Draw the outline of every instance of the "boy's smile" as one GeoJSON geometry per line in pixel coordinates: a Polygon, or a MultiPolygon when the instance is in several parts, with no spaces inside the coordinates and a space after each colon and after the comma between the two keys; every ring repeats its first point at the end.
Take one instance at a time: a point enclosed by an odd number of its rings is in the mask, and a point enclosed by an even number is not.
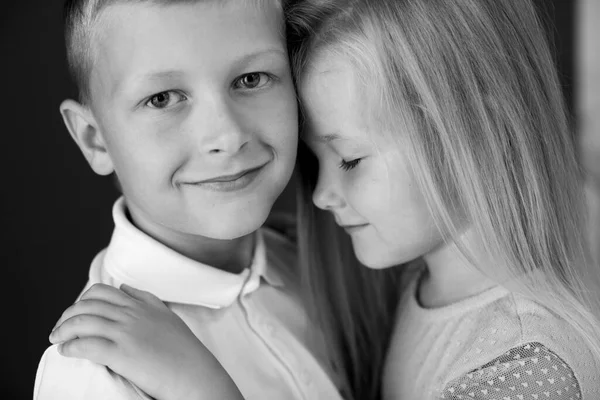
{"type": "Polygon", "coordinates": [[[249,186],[258,176],[268,163],[269,162],[264,163],[264,164],[242,170],[243,171],[233,174],[220,176],[195,182],[184,182],[183,184],[193,185],[204,189],[216,191],[221,191],[225,192],[239,190],[243,189],[249,186]]]}
{"type": "Polygon", "coordinates": [[[100,18],[96,40],[96,55],[90,83],[92,96],[90,107],[114,170],[119,178],[132,217],[138,226],[168,245],[182,234],[219,239],[233,239],[251,233],[262,225],[276,199],[287,184],[294,166],[297,142],[297,105],[287,57],[280,10],[273,3],[228,1],[168,5],[128,4],[109,6],[100,18]]]}

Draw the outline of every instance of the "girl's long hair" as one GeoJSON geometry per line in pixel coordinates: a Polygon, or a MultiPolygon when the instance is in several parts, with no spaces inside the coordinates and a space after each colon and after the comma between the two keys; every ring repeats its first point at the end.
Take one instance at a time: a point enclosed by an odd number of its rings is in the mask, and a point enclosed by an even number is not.
{"type": "MultiPolygon", "coordinates": [[[[498,282],[511,281],[509,289],[538,301],[575,328],[600,360],[598,283],[600,269],[589,260],[585,231],[585,211],[581,176],[571,128],[554,63],[544,29],[531,0],[304,0],[286,5],[288,43],[297,81],[320,51],[338,52],[354,64],[364,88],[368,112],[399,145],[408,146],[415,177],[441,232],[447,232],[449,241],[455,241],[468,254],[469,249],[461,241],[461,228],[455,219],[459,209],[478,237],[483,238],[484,251],[495,263],[476,267],[498,282]]],[[[327,304],[322,313],[331,342],[338,343],[346,362],[349,380],[357,399],[374,395],[389,332],[389,277],[372,271],[365,277],[341,256],[348,252],[347,244],[336,243],[337,231],[330,218],[309,205],[316,178],[317,164],[305,148],[299,155],[299,169],[303,182],[299,202],[300,241],[305,279],[315,298],[327,304]]]]}
{"type": "Polygon", "coordinates": [[[399,269],[371,270],[360,264],[354,254],[350,239],[336,224],[330,213],[318,209],[312,205],[311,199],[315,186],[318,163],[311,151],[301,141],[298,156],[304,160],[299,164],[298,207],[298,238],[301,281],[309,312],[324,332],[327,345],[331,352],[336,370],[348,399],[377,399],[380,395],[380,383],[385,355],[394,320],[394,312],[400,291],[399,269]]]}

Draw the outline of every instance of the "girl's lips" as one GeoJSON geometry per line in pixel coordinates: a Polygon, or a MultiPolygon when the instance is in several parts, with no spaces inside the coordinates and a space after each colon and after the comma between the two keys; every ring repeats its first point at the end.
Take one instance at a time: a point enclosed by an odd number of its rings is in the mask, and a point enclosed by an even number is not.
{"type": "Polygon", "coordinates": [[[359,231],[369,225],[370,224],[360,224],[356,225],[341,225],[342,228],[349,234],[351,234],[359,231]]]}

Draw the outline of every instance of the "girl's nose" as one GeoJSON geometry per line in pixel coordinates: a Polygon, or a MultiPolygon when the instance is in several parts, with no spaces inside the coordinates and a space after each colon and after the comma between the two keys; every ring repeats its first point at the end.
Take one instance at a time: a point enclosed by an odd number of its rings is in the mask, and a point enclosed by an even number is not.
{"type": "Polygon", "coordinates": [[[337,193],[336,186],[334,183],[327,179],[320,172],[318,182],[312,197],[313,203],[319,208],[328,211],[341,208],[343,207],[345,203],[342,196],[337,193]]]}

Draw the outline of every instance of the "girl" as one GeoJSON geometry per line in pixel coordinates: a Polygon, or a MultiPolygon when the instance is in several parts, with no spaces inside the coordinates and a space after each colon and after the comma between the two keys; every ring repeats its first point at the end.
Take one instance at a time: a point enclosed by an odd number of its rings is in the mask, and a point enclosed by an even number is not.
{"type": "Polygon", "coordinates": [[[600,398],[600,330],[598,324],[598,269],[589,270],[583,235],[583,197],[579,170],[557,78],[540,22],[530,1],[510,0],[408,1],[358,1],[325,7],[304,2],[298,35],[308,32],[294,53],[299,92],[305,106],[305,141],[318,158],[318,168],[305,168],[305,187],[318,207],[330,212],[351,237],[356,256],[370,268],[383,268],[420,259],[426,265],[414,268],[398,307],[396,326],[388,351],[383,380],[383,398],[415,399],[422,398],[600,398]]]}
{"type": "MultiPolygon", "coordinates": [[[[351,296],[357,292],[357,274],[344,270],[340,247],[329,244],[335,237],[328,215],[349,234],[358,260],[372,269],[392,267],[406,279],[396,289],[401,296],[382,374],[383,399],[600,399],[600,338],[597,270],[587,259],[580,171],[557,77],[543,30],[531,0],[391,0],[317,1],[305,0],[291,5],[287,11],[289,44],[304,112],[304,142],[299,159],[302,184],[299,220],[299,243],[307,300],[311,300],[334,348],[338,349],[356,399],[374,396],[380,373],[375,366],[386,343],[385,317],[369,317],[370,304],[354,304],[351,296]],[[371,360],[370,375],[361,368],[362,360],[371,360]],[[309,196],[325,214],[308,206],[309,196]]],[[[77,335],[73,328],[61,340],[77,335]]]]}

